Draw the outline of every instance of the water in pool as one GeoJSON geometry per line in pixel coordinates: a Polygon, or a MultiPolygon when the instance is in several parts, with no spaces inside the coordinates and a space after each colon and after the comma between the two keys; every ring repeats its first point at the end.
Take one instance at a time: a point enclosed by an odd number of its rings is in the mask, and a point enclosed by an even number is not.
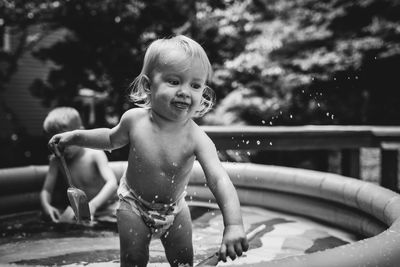
{"type": "MultiPolygon", "coordinates": [[[[63,224],[54,224],[41,221],[38,211],[0,219],[0,266],[66,266],[70,267],[85,266],[91,267],[110,266],[119,266],[119,242],[116,224],[113,218],[106,218],[91,226],[63,224]]],[[[356,241],[357,237],[339,229],[318,223],[312,220],[255,207],[242,207],[243,219],[247,231],[264,223],[266,227],[250,243],[250,248],[242,257],[232,262],[220,263],[218,266],[255,263],[290,256],[310,253],[331,248],[356,241]]],[[[199,202],[191,202],[190,206],[193,220],[193,243],[195,255],[194,262],[195,264],[206,258],[217,251],[221,240],[223,227],[222,216],[216,206],[199,202]]],[[[150,261],[148,266],[169,266],[165,258],[163,248],[159,240],[153,240],[150,246],[150,261]]]]}

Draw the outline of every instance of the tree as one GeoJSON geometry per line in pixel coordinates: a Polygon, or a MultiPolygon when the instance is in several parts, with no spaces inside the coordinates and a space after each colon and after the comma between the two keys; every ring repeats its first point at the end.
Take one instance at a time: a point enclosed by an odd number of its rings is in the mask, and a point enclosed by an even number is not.
{"type": "Polygon", "coordinates": [[[246,9],[256,18],[251,25],[259,33],[247,39],[245,49],[234,58],[226,61],[218,72],[221,87],[230,88],[227,97],[222,100],[216,111],[207,118],[209,123],[280,124],[289,125],[304,124],[400,124],[399,98],[393,98],[400,77],[395,73],[400,64],[399,21],[396,15],[400,10],[400,4],[396,1],[348,1],[336,0],[321,2],[313,0],[281,1],[246,1],[246,9]]]}

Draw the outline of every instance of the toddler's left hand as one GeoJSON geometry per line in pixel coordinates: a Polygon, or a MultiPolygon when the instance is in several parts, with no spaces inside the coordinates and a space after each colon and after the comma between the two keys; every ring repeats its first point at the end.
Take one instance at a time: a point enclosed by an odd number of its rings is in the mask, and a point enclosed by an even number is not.
{"type": "Polygon", "coordinates": [[[225,262],[228,255],[233,261],[238,255],[240,257],[243,252],[247,251],[249,246],[243,226],[244,225],[229,225],[225,227],[222,242],[219,253],[219,259],[225,262]]]}
{"type": "Polygon", "coordinates": [[[94,216],[97,210],[97,209],[91,202],[87,203],[89,204],[89,209],[91,217],[91,221],[95,220],[94,219],[94,216]]]}

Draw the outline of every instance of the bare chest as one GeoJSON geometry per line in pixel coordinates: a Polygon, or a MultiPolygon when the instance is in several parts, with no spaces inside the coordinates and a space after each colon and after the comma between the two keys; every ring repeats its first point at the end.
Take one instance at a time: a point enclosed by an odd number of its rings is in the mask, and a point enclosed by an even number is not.
{"type": "Polygon", "coordinates": [[[84,157],[80,159],[72,162],[68,163],[69,168],[74,186],[82,188],[86,188],[90,186],[95,186],[96,183],[97,185],[97,180],[101,180],[99,176],[99,172],[97,167],[93,161],[88,158],[84,157]]]}
{"type": "Polygon", "coordinates": [[[194,157],[194,150],[193,145],[189,137],[184,134],[162,134],[148,133],[146,134],[138,135],[133,139],[136,141],[131,144],[131,153],[134,161],[136,161],[140,166],[140,163],[148,165],[156,170],[162,171],[166,173],[178,173],[184,169],[189,161],[190,162],[194,157]]]}

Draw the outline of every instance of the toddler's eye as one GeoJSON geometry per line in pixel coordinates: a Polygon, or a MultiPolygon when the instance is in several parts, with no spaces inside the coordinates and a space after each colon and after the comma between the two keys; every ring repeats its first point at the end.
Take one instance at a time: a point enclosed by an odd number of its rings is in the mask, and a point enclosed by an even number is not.
{"type": "Polygon", "coordinates": [[[167,81],[170,85],[175,85],[173,86],[179,85],[179,82],[180,81],[171,79],[167,81]]]}
{"type": "Polygon", "coordinates": [[[202,87],[202,85],[200,84],[195,83],[191,85],[193,87],[191,88],[197,89],[201,89],[202,87]]]}

